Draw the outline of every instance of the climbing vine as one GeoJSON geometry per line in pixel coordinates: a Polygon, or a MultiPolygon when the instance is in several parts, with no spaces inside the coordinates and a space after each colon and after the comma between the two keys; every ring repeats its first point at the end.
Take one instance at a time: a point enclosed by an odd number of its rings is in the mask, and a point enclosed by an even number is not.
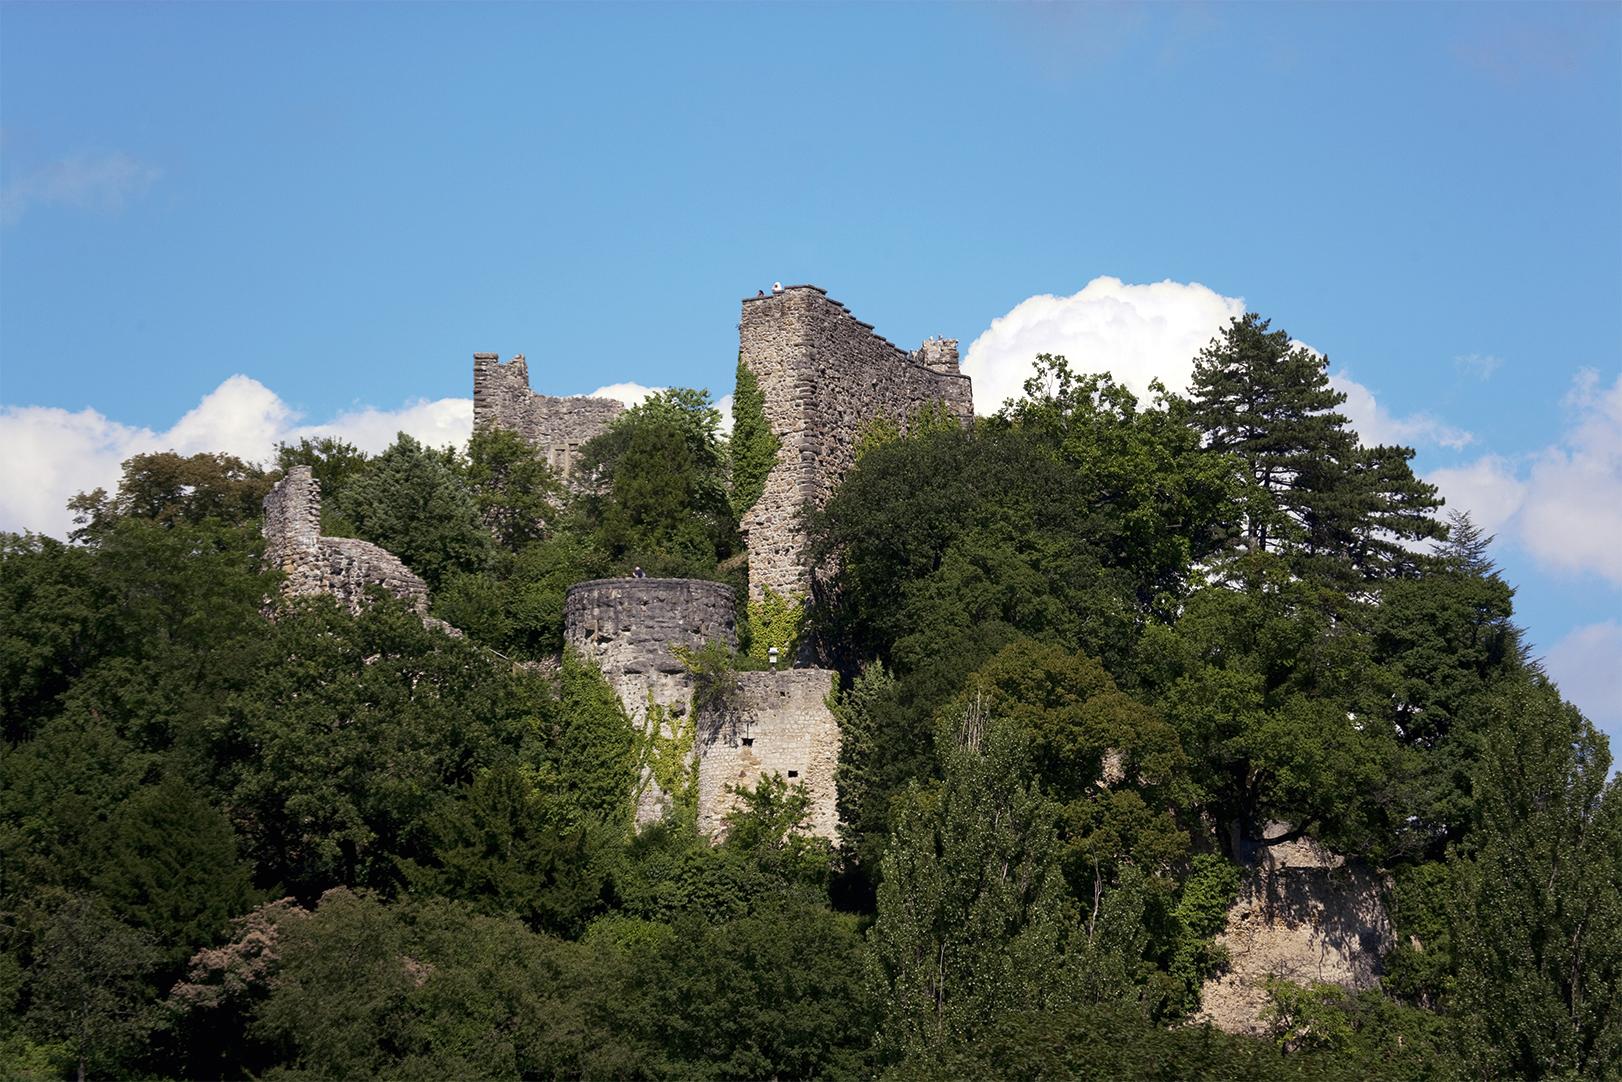
{"type": "Polygon", "coordinates": [[[806,625],[806,608],[802,596],[778,594],[769,587],[765,587],[762,599],[747,601],[747,614],[751,632],[748,654],[749,659],[759,667],[763,667],[769,662],[769,651],[772,646],[778,648],[780,663],[783,667],[790,667],[806,625]]]}
{"type": "Polygon", "coordinates": [[[771,429],[764,410],[764,396],[754,375],[739,355],[732,409],[733,417],[733,431],[730,438],[731,476],[731,501],[735,514],[740,518],[757,502],[764,490],[767,475],[776,463],[780,442],[771,429]]]}

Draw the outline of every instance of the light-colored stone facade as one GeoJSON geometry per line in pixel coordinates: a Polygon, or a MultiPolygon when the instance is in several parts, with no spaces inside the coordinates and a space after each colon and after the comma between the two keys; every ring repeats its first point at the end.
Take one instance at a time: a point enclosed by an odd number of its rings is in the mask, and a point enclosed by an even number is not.
{"type": "Polygon", "coordinates": [[[474,358],[474,428],[491,425],[515,431],[543,452],[546,461],[559,476],[567,480],[573,471],[580,448],[593,437],[601,433],[626,407],[614,399],[581,396],[557,397],[538,394],[531,391],[526,360],[522,354],[503,364],[495,353],[475,353],[474,358]]]}
{"type": "Polygon", "coordinates": [[[777,463],[767,478],[764,493],[743,519],[749,557],[751,597],[761,597],[766,586],[784,596],[804,596],[812,582],[800,517],[805,505],[821,506],[854,463],[856,445],[866,425],[883,418],[903,427],[924,408],[938,406],[967,424],[973,417],[971,380],[959,371],[957,341],[933,338],[911,353],[896,347],[816,286],[791,286],[771,295],[745,299],[739,328],[741,358],[760,383],[769,424],[781,443],[777,463]]]}
{"type": "Polygon", "coordinates": [[[366,603],[366,589],[377,586],[407,602],[417,613],[425,615],[428,607],[428,588],[423,580],[382,547],[359,539],[320,536],[320,489],[308,466],[293,466],[263,499],[262,531],[266,541],[264,563],[286,574],[281,593],[289,599],[330,594],[353,613],[366,603]]]}
{"type": "MultiPolygon", "coordinates": [[[[1331,983],[1356,991],[1375,987],[1381,972],[1381,957],[1394,946],[1393,928],[1383,903],[1386,879],[1360,862],[1348,861],[1306,838],[1270,846],[1258,846],[1246,867],[1239,893],[1217,942],[1230,953],[1227,971],[1207,981],[1202,991],[1201,1017],[1227,1032],[1259,1034],[1266,1030],[1261,1016],[1268,1004],[1266,982],[1273,977],[1299,984],[1331,983]]],[[[1282,836],[1286,828],[1276,823],[1267,830],[1270,837],[1282,836]]]]}
{"type": "Polygon", "coordinates": [[[698,733],[699,779],[699,830],[713,836],[721,832],[727,812],[737,803],[732,789],[753,787],[761,777],[779,774],[791,785],[803,785],[810,802],[808,825],[810,833],[834,840],[838,827],[836,777],[840,746],[840,732],[827,701],[834,687],[834,674],[829,670],[809,668],[774,672],[740,672],[744,706],[739,723],[703,726],[698,733]]]}
{"type": "MultiPolygon", "coordinates": [[[[736,608],[732,589],[721,583],[683,579],[627,578],[585,581],[570,588],[565,603],[565,637],[569,645],[596,663],[616,692],[634,725],[646,732],[650,702],[663,709],[669,738],[686,723],[693,723],[698,782],[697,810],[700,829],[714,836],[733,804],[732,786],[748,787],[775,771],[792,784],[803,784],[811,801],[809,827],[814,833],[834,839],[837,823],[835,776],[840,741],[838,724],[826,702],[835,675],[828,670],[813,669],[738,673],[743,707],[738,718],[690,718],[695,682],[675,653],[677,647],[696,649],[711,641],[736,645],[736,608]]],[[[661,818],[671,799],[646,776],[635,816],[639,826],[661,818]]]]}

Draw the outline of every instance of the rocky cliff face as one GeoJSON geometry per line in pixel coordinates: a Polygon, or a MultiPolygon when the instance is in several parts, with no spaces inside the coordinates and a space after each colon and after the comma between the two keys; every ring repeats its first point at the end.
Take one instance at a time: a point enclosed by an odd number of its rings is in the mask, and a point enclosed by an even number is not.
{"type": "MultiPolygon", "coordinates": [[[[1274,977],[1301,984],[1332,983],[1355,991],[1373,987],[1381,974],[1380,959],[1393,945],[1393,930],[1381,897],[1387,885],[1384,877],[1359,862],[1345,860],[1310,839],[1255,848],[1218,943],[1227,948],[1231,960],[1227,972],[1206,982],[1202,994],[1202,1018],[1231,1033],[1262,1033],[1261,1016],[1267,1004],[1266,982],[1274,977]]],[[[1285,828],[1275,824],[1268,836],[1282,836],[1285,828]]]]}

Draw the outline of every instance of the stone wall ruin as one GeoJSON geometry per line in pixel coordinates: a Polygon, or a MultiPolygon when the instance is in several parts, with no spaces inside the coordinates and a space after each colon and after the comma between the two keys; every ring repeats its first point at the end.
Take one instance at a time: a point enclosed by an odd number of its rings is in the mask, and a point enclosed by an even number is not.
{"type": "Polygon", "coordinates": [[[783,596],[805,596],[812,574],[804,555],[806,540],[798,519],[806,503],[820,507],[854,463],[856,445],[867,425],[882,418],[904,427],[919,411],[936,405],[966,424],[973,418],[971,380],[959,371],[957,341],[933,338],[911,353],[896,347],[819,288],[807,284],[744,300],[739,330],[741,359],[759,381],[769,425],[780,442],[778,461],[767,477],[764,493],[742,520],[749,555],[750,597],[759,599],[766,587],[783,596]]]}
{"type": "MultiPolygon", "coordinates": [[[[568,644],[596,663],[618,695],[634,726],[647,731],[650,702],[663,710],[668,738],[689,721],[696,722],[693,751],[698,765],[697,822],[704,833],[717,834],[734,799],[729,786],[750,787],[774,771],[791,784],[803,784],[811,801],[809,827],[813,833],[833,839],[837,825],[834,775],[841,741],[837,722],[826,702],[835,674],[819,669],[740,673],[742,716],[726,722],[705,718],[690,719],[695,683],[673,648],[698,648],[713,640],[736,646],[736,610],[732,588],[720,583],[682,579],[624,578],[587,581],[569,588],[565,608],[565,637],[568,644]]],[[[636,812],[638,826],[658,820],[670,806],[670,796],[645,776],[636,812]]]]}
{"type": "Polygon", "coordinates": [[[281,594],[288,599],[330,594],[353,614],[366,603],[366,589],[377,586],[405,601],[419,616],[427,613],[429,592],[424,581],[387,550],[361,539],[320,536],[321,498],[309,466],[293,466],[263,499],[262,533],[266,541],[264,563],[285,573],[281,594]]]}
{"type": "MultiPolygon", "coordinates": [[[[1345,860],[1307,837],[1291,842],[1256,847],[1248,859],[1237,898],[1229,910],[1226,927],[1215,941],[1230,953],[1226,971],[1208,980],[1203,987],[1200,1017],[1228,1032],[1259,1035],[1266,1031],[1261,1017],[1269,1001],[1265,984],[1272,977],[1299,984],[1330,983],[1358,992],[1376,986],[1381,973],[1381,958],[1394,946],[1394,932],[1383,902],[1386,880],[1361,862],[1345,860]]],[[[1271,824],[1267,836],[1276,838],[1286,832],[1282,824],[1271,824]]]]}
{"type": "Polygon", "coordinates": [[[495,353],[474,353],[474,429],[493,425],[514,431],[543,452],[544,459],[561,478],[569,479],[581,447],[608,426],[626,408],[617,400],[584,396],[553,397],[531,391],[526,358],[520,354],[503,364],[495,353]]]}

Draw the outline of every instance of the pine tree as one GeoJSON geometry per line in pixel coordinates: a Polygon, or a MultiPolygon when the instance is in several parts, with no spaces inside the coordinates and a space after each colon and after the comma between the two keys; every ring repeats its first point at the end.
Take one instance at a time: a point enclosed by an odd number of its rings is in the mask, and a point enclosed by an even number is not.
{"type": "Polygon", "coordinates": [[[1412,450],[1398,447],[1362,447],[1346,416],[1336,411],[1347,399],[1329,381],[1326,357],[1291,341],[1286,331],[1269,331],[1270,322],[1251,312],[1236,319],[1196,357],[1191,393],[1191,422],[1204,434],[1209,451],[1237,455],[1251,481],[1251,495],[1244,503],[1240,524],[1246,549],[1287,553],[1295,571],[1351,582],[1411,571],[1416,561],[1399,542],[1440,536],[1443,532],[1431,514],[1440,503],[1434,487],[1417,480],[1408,464],[1412,450]]]}

